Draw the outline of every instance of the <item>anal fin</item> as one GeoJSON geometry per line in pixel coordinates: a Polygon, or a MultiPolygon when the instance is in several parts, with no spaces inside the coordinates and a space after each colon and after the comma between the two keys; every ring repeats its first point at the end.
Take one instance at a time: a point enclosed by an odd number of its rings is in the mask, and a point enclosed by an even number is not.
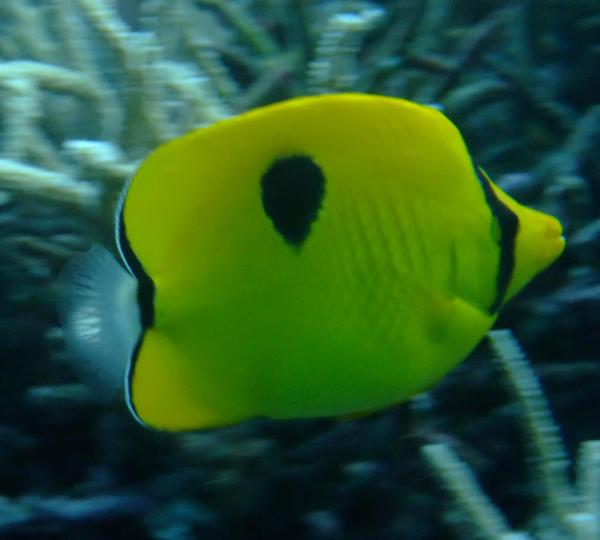
{"type": "Polygon", "coordinates": [[[189,359],[179,351],[170,338],[155,328],[150,328],[145,332],[135,358],[132,359],[128,375],[127,392],[127,401],[132,413],[143,424],[160,430],[175,431],[195,430],[222,426],[241,420],[238,416],[234,417],[212,409],[206,397],[202,394],[201,373],[194,373],[193,359],[189,359]]]}

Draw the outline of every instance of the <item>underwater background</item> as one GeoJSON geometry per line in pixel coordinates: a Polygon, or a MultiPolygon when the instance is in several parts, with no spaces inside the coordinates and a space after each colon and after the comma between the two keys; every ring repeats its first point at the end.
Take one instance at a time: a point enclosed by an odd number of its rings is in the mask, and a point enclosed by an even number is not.
{"type": "Polygon", "coordinates": [[[0,538],[5,539],[329,539],[401,539],[520,538],[597,540],[600,536],[600,15],[600,0],[394,0],[382,1],[253,0],[1,0],[0,11],[0,538]],[[495,327],[510,329],[530,358],[537,380],[523,363],[516,372],[525,389],[504,376],[495,356],[518,356],[509,335],[497,335],[495,355],[486,340],[464,363],[427,394],[395,408],[357,420],[250,421],[230,428],[178,435],[145,430],[132,419],[122,399],[102,403],[79,382],[67,358],[56,313],[56,278],[70,256],[96,242],[112,247],[114,205],[123,184],[149,150],[179,134],[254,107],[292,96],[352,90],[394,96],[439,106],[458,125],[473,155],[502,188],[523,203],[556,215],[565,227],[567,246],[564,256],[507,306],[495,327]],[[542,384],[556,422],[550,418],[536,381],[542,384]]]}

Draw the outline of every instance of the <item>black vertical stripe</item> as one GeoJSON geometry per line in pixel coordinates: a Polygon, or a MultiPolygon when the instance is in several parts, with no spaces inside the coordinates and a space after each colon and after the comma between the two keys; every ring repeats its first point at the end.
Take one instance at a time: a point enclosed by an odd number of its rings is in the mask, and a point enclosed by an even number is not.
{"type": "Polygon", "coordinates": [[[485,172],[480,167],[474,166],[476,173],[483,190],[486,202],[491,210],[493,217],[496,221],[500,232],[500,237],[498,241],[500,252],[499,264],[496,279],[496,294],[492,303],[489,308],[490,313],[496,312],[501,306],[504,300],[514,272],[516,239],[518,233],[519,223],[517,215],[501,201],[496,195],[485,172]]]}
{"type": "Polygon", "coordinates": [[[135,371],[136,360],[143,343],[146,329],[154,326],[155,318],[154,307],[155,287],[153,281],[145,271],[141,263],[133,251],[127,236],[123,213],[124,204],[123,203],[118,220],[118,241],[120,250],[130,269],[138,281],[137,296],[137,300],[139,308],[142,331],[132,353],[127,373],[127,399],[128,405],[133,415],[140,423],[145,424],[140,418],[136,410],[133,399],[133,389],[132,385],[135,371]]]}
{"type": "Polygon", "coordinates": [[[127,402],[130,409],[136,420],[145,426],[148,426],[140,417],[135,406],[133,398],[133,381],[135,373],[136,361],[143,343],[144,333],[142,333],[134,348],[132,355],[130,364],[127,373],[127,402]]]}
{"type": "Polygon", "coordinates": [[[127,237],[123,216],[123,211],[122,209],[119,217],[118,238],[121,251],[126,260],[129,267],[138,281],[137,298],[143,330],[153,326],[155,318],[154,307],[155,287],[153,281],[145,271],[139,260],[133,251],[127,237]]]}

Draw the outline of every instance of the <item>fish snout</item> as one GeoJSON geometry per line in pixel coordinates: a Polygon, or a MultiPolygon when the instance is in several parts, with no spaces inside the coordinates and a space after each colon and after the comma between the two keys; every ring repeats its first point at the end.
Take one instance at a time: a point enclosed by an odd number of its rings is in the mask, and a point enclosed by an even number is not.
{"type": "Polygon", "coordinates": [[[543,237],[546,248],[543,256],[545,264],[549,264],[559,257],[564,249],[566,243],[561,223],[555,217],[548,215],[544,215],[544,228],[543,237]]]}

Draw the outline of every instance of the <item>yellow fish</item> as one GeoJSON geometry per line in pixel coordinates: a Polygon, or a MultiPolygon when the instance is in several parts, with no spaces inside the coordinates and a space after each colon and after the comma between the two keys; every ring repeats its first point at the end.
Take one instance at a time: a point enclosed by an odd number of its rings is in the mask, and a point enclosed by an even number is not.
{"type": "Polygon", "coordinates": [[[84,373],[92,376],[104,391],[125,384],[126,398],[133,415],[143,424],[166,430],[186,430],[220,426],[258,416],[281,418],[349,415],[396,404],[430,387],[467,355],[490,329],[501,307],[538,273],[558,257],[565,244],[557,219],[521,205],[502,191],[473,163],[458,129],[439,111],[400,99],[360,94],[339,94],[295,99],[257,109],[192,132],[158,148],[144,162],[124,190],[117,212],[116,237],[125,270],[100,246],[77,258],[66,269],[61,313],[67,345],[84,373]]]}

